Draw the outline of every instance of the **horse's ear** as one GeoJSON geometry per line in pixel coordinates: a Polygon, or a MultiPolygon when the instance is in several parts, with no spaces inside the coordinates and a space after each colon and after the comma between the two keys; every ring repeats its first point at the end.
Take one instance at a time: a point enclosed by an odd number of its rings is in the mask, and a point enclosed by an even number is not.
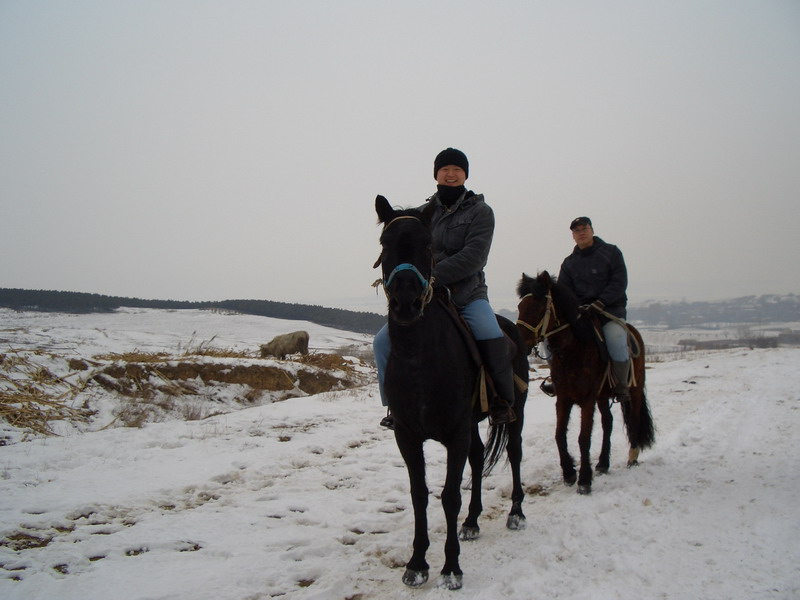
{"type": "Polygon", "coordinates": [[[375,202],[375,206],[379,221],[384,224],[389,222],[393,218],[394,210],[387,199],[381,195],[377,195],[375,202]]]}
{"type": "Polygon", "coordinates": [[[545,270],[541,272],[537,278],[540,282],[548,286],[552,284],[552,278],[548,271],[546,270],[545,270]]]}

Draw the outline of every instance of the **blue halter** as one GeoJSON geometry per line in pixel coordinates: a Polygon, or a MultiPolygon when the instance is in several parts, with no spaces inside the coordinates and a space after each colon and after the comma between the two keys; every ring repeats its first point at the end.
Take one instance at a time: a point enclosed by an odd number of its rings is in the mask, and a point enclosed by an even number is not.
{"type": "Polygon", "coordinates": [[[429,282],[420,272],[415,266],[409,263],[403,263],[394,268],[394,269],[389,276],[384,282],[384,288],[388,288],[391,284],[396,274],[401,271],[410,270],[417,276],[424,289],[428,289],[429,282]]]}

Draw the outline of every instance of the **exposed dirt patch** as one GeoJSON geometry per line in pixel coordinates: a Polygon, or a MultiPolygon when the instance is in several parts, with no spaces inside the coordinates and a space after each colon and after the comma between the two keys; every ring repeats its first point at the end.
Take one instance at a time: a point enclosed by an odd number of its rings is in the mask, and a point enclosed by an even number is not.
{"type": "MultiPolygon", "coordinates": [[[[21,351],[0,354],[0,420],[27,434],[52,435],[54,421],[66,421],[71,424],[90,423],[97,413],[98,398],[119,402],[113,409],[114,420],[102,426],[141,426],[146,423],[171,419],[198,420],[247,406],[356,387],[369,382],[362,363],[335,354],[313,353],[285,361],[263,360],[250,355],[206,348],[203,352],[172,355],[165,353],[132,352],[97,356],[89,358],[21,351]]],[[[6,444],[6,438],[0,435],[0,445],[6,444]]]]}
{"type": "MultiPolygon", "coordinates": [[[[321,369],[299,369],[296,374],[276,366],[252,364],[248,365],[234,365],[203,362],[179,362],[175,363],[141,363],[113,364],[104,368],[92,378],[102,386],[107,389],[131,396],[141,395],[143,386],[152,380],[157,388],[159,382],[176,382],[180,385],[172,391],[192,389],[183,385],[198,380],[207,385],[217,383],[246,385],[255,390],[266,391],[285,391],[294,389],[296,381],[299,389],[308,394],[316,394],[335,389],[350,388],[357,384],[346,377],[338,377],[321,369]]],[[[337,362],[343,359],[325,359],[331,362],[337,362]]],[[[169,387],[160,391],[170,391],[169,387]]]]}
{"type": "Polygon", "coordinates": [[[12,533],[0,540],[0,546],[4,546],[16,551],[46,547],[53,540],[53,536],[49,535],[36,536],[22,531],[18,531],[12,533]]]}

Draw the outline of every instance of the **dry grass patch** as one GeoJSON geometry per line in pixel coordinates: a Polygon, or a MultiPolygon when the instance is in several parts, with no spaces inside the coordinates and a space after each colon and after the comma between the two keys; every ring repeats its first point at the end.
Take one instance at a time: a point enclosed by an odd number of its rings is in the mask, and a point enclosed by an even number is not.
{"type": "Polygon", "coordinates": [[[310,353],[306,355],[301,355],[297,362],[322,369],[343,371],[347,373],[355,373],[355,366],[352,362],[347,360],[342,356],[338,354],[314,353],[310,353]]]}
{"type": "Polygon", "coordinates": [[[0,396],[0,417],[14,427],[29,429],[37,433],[45,435],[54,435],[50,423],[54,421],[66,420],[72,422],[87,422],[93,413],[85,409],[73,408],[65,404],[62,398],[52,399],[43,392],[36,391],[10,392],[1,391],[0,396]]]}
{"type": "Polygon", "coordinates": [[[0,418],[13,426],[45,435],[54,435],[50,424],[54,421],[86,422],[94,413],[86,408],[77,408],[71,405],[84,387],[67,382],[66,378],[54,375],[48,368],[33,361],[31,357],[16,352],[11,354],[0,354],[0,418]]]}
{"type": "Polygon", "coordinates": [[[96,361],[107,362],[143,363],[161,362],[170,359],[170,354],[161,352],[144,352],[134,349],[133,351],[121,353],[113,353],[98,355],[94,357],[96,361]]]}

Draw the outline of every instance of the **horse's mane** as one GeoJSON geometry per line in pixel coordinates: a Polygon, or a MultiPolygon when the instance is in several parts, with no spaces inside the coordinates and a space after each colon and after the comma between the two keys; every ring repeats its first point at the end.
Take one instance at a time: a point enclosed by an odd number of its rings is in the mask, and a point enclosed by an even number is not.
{"type": "Polygon", "coordinates": [[[550,290],[557,315],[561,321],[570,323],[574,335],[581,341],[585,342],[591,340],[593,333],[593,329],[591,321],[585,318],[580,318],[579,307],[579,300],[572,290],[564,284],[559,283],[557,278],[551,276],[547,271],[543,271],[534,278],[523,274],[522,278],[518,285],[517,292],[520,298],[528,294],[541,298],[550,290]]]}
{"type": "Polygon", "coordinates": [[[546,294],[546,288],[535,278],[533,278],[523,273],[522,277],[517,287],[517,294],[520,299],[529,294],[541,297],[546,294]]]}

